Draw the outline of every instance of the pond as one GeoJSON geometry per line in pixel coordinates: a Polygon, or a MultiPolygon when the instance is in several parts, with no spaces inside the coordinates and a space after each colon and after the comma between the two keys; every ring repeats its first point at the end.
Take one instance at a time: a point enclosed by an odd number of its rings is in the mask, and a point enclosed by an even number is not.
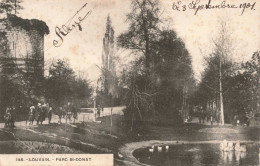
{"type": "Polygon", "coordinates": [[[245,152],[232,151],[226,152],[220,150],[220,144],[207,143],[203,143],[199,144],[180,144],[170,145],[167,150],[165,145],[159,146],[163,149],[158,151],[158,146],[155,146],[153,153],[148,150],[153,148],[150,147],[138,149],[133,152],[134,157],[142,163],[150,165],[158,166],[189,165],[187,166],[194,165],[194,166],[205,165],[260,165],[259,162],[260,158],[259,151],[259,147],[260,147],[258,143],[249,143],[245,144],[247,151],[245,152]]]}

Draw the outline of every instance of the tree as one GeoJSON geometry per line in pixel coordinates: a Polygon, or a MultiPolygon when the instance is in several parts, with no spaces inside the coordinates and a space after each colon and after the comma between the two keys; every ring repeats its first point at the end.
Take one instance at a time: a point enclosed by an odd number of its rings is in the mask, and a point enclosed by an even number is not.
{"type": "Polygon", "coordinates": [[[112,26],[112,22],[110,16],[108,15],[106,23],[106,32],[103,39],[102,61],[102,67],[98,67],[101,71],[101,75],[98,81],[98,84],[101,84],[100,88],[97,88],[97,102],[99,105],[112,107],[118,104],[118,100],[120,87],[118,85],[118,77],[116,71],[116,63],[115,65],[116,57],[116,53],[114,35],[114,29],[112,26]]]}
{"type": "Polygon", "coordinates": [[[259,111],[260,101],[260,51],[256,51],[252,56],[251,60],[248,61],[242,65],[242,68],[245,70],[243,74],[241,74],[246,81],[247,84],[245,84],[250,86],[248,86],[243,88],[244,92],[244,93],[249,94],[246,96],[249,96],[245,100],[247,104],[247,108],[253,112],[253,113],[257,113],[255,112],[259,111]]]}
{"type": "Polygon", "coordinates": [[[0,13],[5,13],[10,14],[14,13],[15,15],[20,13],[18,11],[23,9],[22,5],[21,7],[22,0],[2,0],[0,3],[0,13]]]}
{"type": "Polygon", "coordinates": [[[157,51],[155,62],[155,71],[158,75],[158,81],[157,85],[159,93],[156,97],[156,110],[161,110],[160,113],[165,116],[172,114],[174,118],[180,109],[183,113],[183,117],[188,114],[188,110],[190,106],[190,96],[193,92],[193,88],[195,84],[191,63],[191,58],[186,48],[184,43],[177,35],[174,31],[170,30],[165,30],[160,33],[160,36],[157,42],[155,47],[157,51]]]}
{"type": "Polygon", "coordinates": [[[252,115],[259,111],[259,105],[260,105],[259,101],[260,97],[259,95],[260,89],[259,85],[260,81],[260,71],[259,67],[260,61],[259,51],[256,51],[250,60],[246,62],[241,64],[240,68],[234,74],[230,76],[225,78],[224,81],[227,85],[224,84],[223,89],[227,89],[229,90],[224,93],[225,101],[226,102],[224,102],[226,110],[230,110],[225,114],[230,115],[232,115],[231,118],[233,118],[233,115],[243,115],[243,116],[248,115],[249,112],[252,115]]]}
{"type": "Polygon", "coordinates": [[[62,60],[58,60],[56,64],[52,64],[49,69],[49,75],[47,80],[46,81],[46,98],[52,99],[58,103],[56,104],[62,104],[69,101],[71,99],[72,95],[71,95],[73,91],[72,90],[71,85],[73,84],[75,76],[75,74],[71,68],[70,68],[68,63],[67,62],[62,60]]]}
{"type": "Polygon", "coordinates": [[[105,68],[100,68],[101,72],[101,76],[98,81],[99,82],[102,84],[100,88],[97,88],[97,103],[100,105],[105,106],[112,107],[118,104],[119,103],[118,98],[119,100],[119,92],[122,87],[119,86],[118,77],[114,71],[109,70],[105,68]]]}
{"type": "Polygon", "coordinates": [[[118,37],[118,45],[123,48],[130,49],[134,52],[143,56],[143,62],[145,65],[145,69],[150,69],[150,67],[153,63],[154,62],[153,57],[152,46],[154,41],[156,41],[159,31],[160,33],[159,26],[160,21],[159,16],[160,12],[158,0],[132,0],[132,10],[127,16],[127,20],[130,24],[130,26],[127,32],[122,34],[118,37]]]}
{"type": "Polygon", "coordinates": [[[168,30],[162,31],[159,24],[163,24],[159,16],[160,14],[160,10],[158,1],[146,0],[132,0],[132,11],[127,16],[127,20],[130,24],[128,31],[120,35],[117,40],[120,47],[131,50],[134,57],[132,62],[124,71],[124,78],[120,79],[125,81],[125,87],[127,88],[126,99],[127,110],[125,114],[131,125],[132,130],[136,124],[140,128],[140,126],[143,121],[148,121],[157,122],[169,120],[171,123],[180,124],[181,120],[178,112],[180,108],[187,104],[188,94],[194,82],[190,56],[184,44],[174,31],[168,30]]]}
{"type": "Polygon", "coordinates": [[[76,105],[81,106],[87,105],[85,104],[88,103],[89,98],[91,97],[92,89],[89,84],[89,83],[90,82],[85,79],[79,78],[77,79],[76,77],[75,81],[73,89],[72,87],[73,91],[73,101],[76,105]]]}
{"type": "Polygon", "coordinates": [[[78,104],[82,104],[82,102],[87,100],[90,97],[91,93],[91,89],[89,85],[89,82],[83,79],[77,79],[74,72],[66,61],[62,60],[59,59],[56,63],[51,65],[49,69],[49,74],[45,81],[45,96],[47,100],[51,100],[49,101],[54,104],[59,106],[64,104],[68,102],[73,102],[78,104]]]}
{"type": "Polygon", "coordinates": [[[218,102],[219,104],[220,120],[223,126],[225,122],[224,118],[224,114],[223,93],[229,88],[228,86],[226,90],[222,88],[226,85],[223,85],[223,81],[226,84],[224,80],[233,74],[234,74],[234,65],[232,61],[232,40],[228,31],[226,23],[223,21],[221,21],[218,36],[213,42],[214,46],[212,52],[209,56],[205,57],[205,61],[207,66],[203,75],[203,77],[201,83],[201,88],[205,88],[212,91],[215,95],[217,93],[219,94],[219,98],[218,102]]]}
{"type": "Polygon", "coordinates": [[[141,126],[142,121],[146,121],[151,119],[155,113],[153,98],[154,95],[157,94],[154,87],[155,86],[154,82],[156,75],[154,71],[155,55],[153,48],[154,43],[157,39],[159,31],[160,33],[159,26],[160,21],[159,16],[160,12],[158,0],[132,0],[131,6],[132,10],[127,16],[127,22],[129,22],[129,28],[127,32],[121,34],[117,39],[117,43],[119,47],[130,50],[134,56],[139,56],[134,61],[130,67],[129,65],[129,70],[126,75],[127,79],[126,81],[128,92],[126,95],[126,101],[128,106],[125,114],[127,118],[131,124],[131,130],[136,125],[141,126]]]}

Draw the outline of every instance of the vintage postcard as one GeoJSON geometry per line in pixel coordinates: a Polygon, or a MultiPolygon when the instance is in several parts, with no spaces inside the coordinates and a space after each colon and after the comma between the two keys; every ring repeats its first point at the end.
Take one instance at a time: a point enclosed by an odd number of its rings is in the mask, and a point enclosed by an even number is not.
{"type": "Polygon", "coordinates": [[[256,0],[0,0],[0,166],[108,166],[117,165],[121,166],[136,165],[170,166],[187,165],[195,166],[206,165],[260,165],[260,2],[256,0]]]}

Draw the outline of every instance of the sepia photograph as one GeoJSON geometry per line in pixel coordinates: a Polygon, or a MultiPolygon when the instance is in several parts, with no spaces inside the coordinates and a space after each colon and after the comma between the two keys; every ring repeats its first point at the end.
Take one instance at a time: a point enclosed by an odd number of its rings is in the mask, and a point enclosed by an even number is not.
{"type": "Polygon", "coordinates": [[[54,0],[0,0],[0,166],[134,166],[144,165],[153,166],[199,166],[212,165],[216,166],[231,165],[237,166],[260,165],[260,3],[256,0],[54,0]]]}

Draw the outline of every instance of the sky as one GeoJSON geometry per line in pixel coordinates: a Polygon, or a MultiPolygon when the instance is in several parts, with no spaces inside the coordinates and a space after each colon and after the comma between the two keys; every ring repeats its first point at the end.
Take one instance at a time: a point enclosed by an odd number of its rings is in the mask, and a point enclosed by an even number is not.
{"type": "MultiPolygon", "coordinates": [[[[25,8],[17,15],[23,18],[30,19],[38,19],[46,22],[50,30],[50,34],[45,37],[45,59],[47,64],[60,58],[66,58],[77,74],[80,71],[87,78],[93,81],[98,78],[100,71],[96,65],[101,66],[102,46],[103,38],[105,33],[106,19],[109,14],[115,31],[115,37],[127,30],[128,26],[126,22],[126,14],[130,12],[130,0],[40,0],[23,0],[22,6],[25,8]],[[55,33],[55,27],[62,25],[78,11],[85,3],[89,4],[82,10],[83,14],[91,9],[92,13],[81,23],[82,31],[75,29],[68,34],[60,47],[53,47],[53,40],[59,39],[55,33]]],[[[176,31],[178,36],[183,40],[192,58],[192,64],[196,80],[200,80],[200,75],[204,68],[203,57],[212,50],[212,41],[216,38],[220,20],[224,19],[227,23],[233,41],[234,49],[234,59],[239,62],[248,60],[256,50],[260,50],[260,3],[252,0],[225,0],[226,4],[228,3],[238,5],[245,2],[252,4],[255,2],[254,10],[246,9],[241,16],[242,9],[221,9],[201,10],[195,15],[195,10],[191,9],[184,11],[177,11],[172,9],[173,3],[177,3],[177,0],[163,0],[161,3],[161,17],[167,20],[163,28],[171,29],[176,31]]],[[[188,5],[193,0],[183,0],[180,5],[188,5]]],[[[209,0],[200,0],[199,5],[205,4],[209,0]]],[[[211,4],[218,4],[224,1],[214,0],[211,4]]],[[[124,57],[121,61],[125,62],[124,57]]]]}

